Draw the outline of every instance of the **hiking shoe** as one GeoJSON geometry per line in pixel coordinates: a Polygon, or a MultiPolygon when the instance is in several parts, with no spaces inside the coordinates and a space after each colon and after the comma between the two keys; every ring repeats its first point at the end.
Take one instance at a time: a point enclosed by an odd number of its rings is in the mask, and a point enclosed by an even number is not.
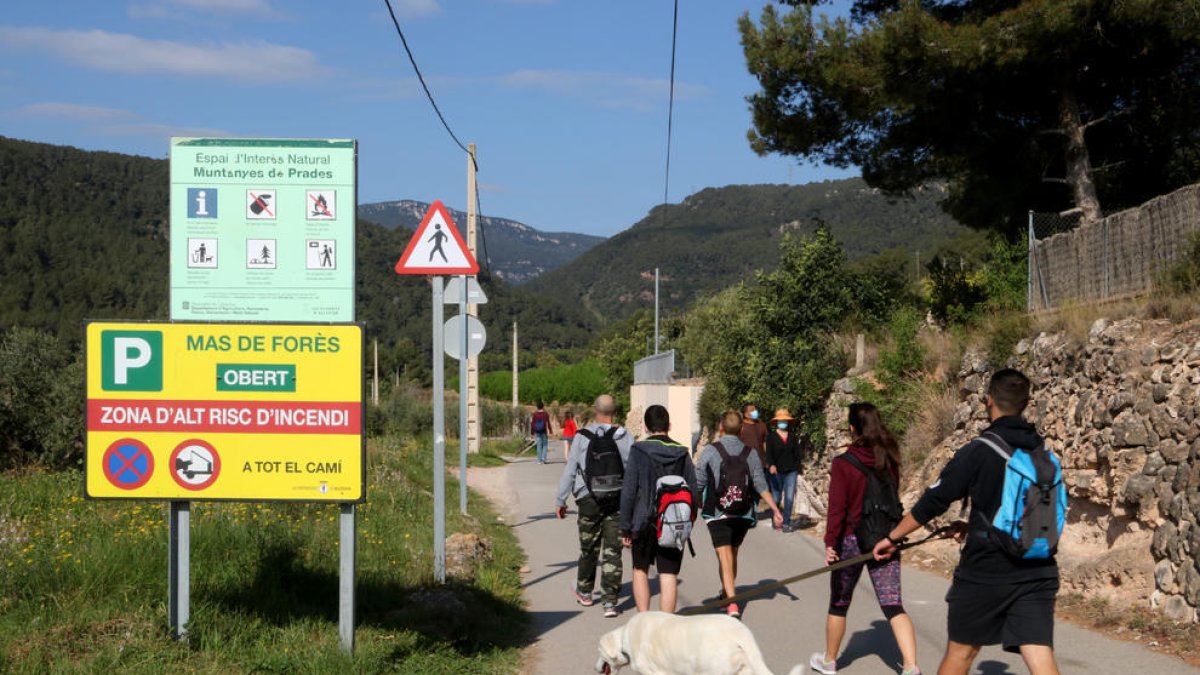
{"type": "Polygon", "coordinates": [[[813,653],[810,659],[810,667],[815,671],[827,675],[836,675],[837,671],[836,666],[836,661],[825,661],[825,653],[813,653]]]}
{"type": "Polygon", "coordinates": [[[740,619],[740,612],[738,607],[736,603],[729,603],[725,608],[726,614],[731,617],[736,619],[740,619]]]}
{"type": "Polygon", "coordinates": [[[593,605],[594,603],[591,593],[582,593],[578,588],[577,584],[572,584],[571,589],[577,603],[582,606],[589,607],[593,605]]]}
{"type": "Polygon", "coordinates": [[[617,608],[615,602],[605,602],[603,606],[605,618],[616,618],[620,613],[617,608]]]}

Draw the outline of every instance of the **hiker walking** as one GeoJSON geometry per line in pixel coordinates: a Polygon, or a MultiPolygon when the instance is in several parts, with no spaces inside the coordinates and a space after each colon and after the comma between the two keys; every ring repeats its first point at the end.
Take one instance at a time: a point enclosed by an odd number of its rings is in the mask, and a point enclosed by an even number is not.
{"type": "Polygon", "coordinates": [[[1005,651],[1020,653],[1032,675],[1057,675],[1059,671],[1053,651],[1054,610],[1060,575],[1054,555],[1065,517],[1067,499],[1058,458],[1046,450],[1033,425],[1021,417],[1029,401],[1030,380],[1015,369],[1001,369],[992,375],[983,401],[991,423],[984,433],[958,450],[914,506],[874,549],[876,559],[888,559],[905,536],[944,512],[956,501],[968,497],[971,507],[966,525],[959,522],[959,538],[965,541],[947,598],[948,643],[939,670],[940,675],[965,675],[983,645],[1001,644],[1005,651]],[[1001,519],[1002,513],[1023,513],[1020,518],[1001,519]],[[1024,499],[1038,489],[1045,499],[1024,499]]]}
{"type": "Polygon", "coordinates": [[[660,587],[659,609],[672,614],[677,606],[677,576],[680,572],[685,544],[688,540],[699,500],[696,490],[696,473],[687,448],[668,437],[670,422],[668,410],[663,405],[650,405],[644,413],[645,427],[651,434],[648,438],[633,445],[626,468],[626,474],[621,494],[620,529],[622,545],[632,550],[632,590],[638,612],[648,611],[650,601],[649,568],[653,564],[657,571],[660,587]]]}
{"type": "Polygon", "coordinates": [[[530,432],[534,439],[536,447],[537,459],[538,464],[547,464],[548,442],[549,435],[552,431],[552,424],[550,416],[544,409],[544,403],[539,400],[536,404],[536,410],[530,418],[530,432]]]}
{"type": "Polygon", "coordinates": [[[765,452],[768,482],[770,486],[772,496],[783,511],[783,523],[781,531],[789,534],[792,530],[792,517],[799,469],[803,458],[801,453],[800,434],[790,427],[794,420],[787,408],[778,408],[771,419],[772,430],[767,435],[765,452]]]}
{"type": "Polygon", "coordinates": [[[564,462],[567,460],[573,440],[577,432],[577,426],[572,412],[568,410],[565,414],[565,418],[562,424],[562,438],[564,442],[564,462]]]}
{"type": "MultiPolygon", "coordinates": [[[[854,403],[849,406],[849,425],[853,443],[832,461],[825,539],[827,564],[858,556],[873,549],[875,543],[885,537],[902,513],[898,493],[900,454],[898,443],[884,424],[876,407],[868,403],[854,403]]],[[[865,565],[884,616],[890,624],[903,660],[903,675],[920,675],[916,660],[916,638],[912,621],[903,608],[901,597],[901,564],[897,555],[887,560],[872,560],[833,571],[830,580],[830,599],[826,621],[826,645],[823,653],[814,653],[809,662],[813,670],[828,675],[836,674],[836,660],[846,629],[846,617],[856,585],[865,565]]]]}
{"type": "MultiPolygon", "coordinates": [[[[756,525],[756,516],[754,510],[756,495],[766,502],[772,512],[774,527],[782,527],[783,516],[769,490],[758,453],[743,444],[738,435],[742,427],[743,417],[738,411],[730,410],[723,414],[721,420],[722,437],[704,447],[697,462],[697,488],[703,497],[703,515],[718,559],[722,599],[736,596],[735,585],[738,551],[749,529],[756,525]]],[[[725,605],[726,614],[740,619],[740,609],[735,601],[725,605]]]]}
{"type": "Polygon", "coordinates": [[[567,513],[566,500],[569,494],[574,496],[578,513],[579,546],[580,550],[576,583],[571,586],[576,602],[585,607],[592,605],[597,563],[600,559],[601,595],[605,617],[613,618],[619,615],[616,605],[622,579],[622,550],[619,534],[620,497],[625,468],[632,444],[632,435],[612,421],[616,406],[612,396],[602,394],[594,402],[594,421],[577,433],[559,482],[554,514],[561,520],[567,513]]]}

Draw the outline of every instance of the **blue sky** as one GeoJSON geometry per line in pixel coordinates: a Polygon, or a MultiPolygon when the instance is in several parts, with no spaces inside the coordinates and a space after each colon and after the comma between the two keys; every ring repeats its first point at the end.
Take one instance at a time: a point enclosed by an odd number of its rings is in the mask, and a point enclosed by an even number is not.
{"type": "MultiPolygon", "coordinates": [[[[360,203],[395,199],[442,200],[454,209],[466,206],[466,159],[439,123],[413,74],[382,0],[39,0],[8,3],[0,21],[0,136],[166,158],[170,135],[358,139],[360,203]]],[[[612,235],[634,224],[663,199],[672,8],[671,0],[392,0],[401,25],[435,99],[460,140],[478,145],[482,213],[516,219],[540,229],[612,235]]],[[[858,173],[753,154],[744,138],[750,123],[745,97],[756,89],[744,66],[735,21],[745,11],[756,17],[766,0],[681,0],[676,65],[676,92],[669,201],[675,202],[704,187],[760,183],[802,183],[858,173]]]]}

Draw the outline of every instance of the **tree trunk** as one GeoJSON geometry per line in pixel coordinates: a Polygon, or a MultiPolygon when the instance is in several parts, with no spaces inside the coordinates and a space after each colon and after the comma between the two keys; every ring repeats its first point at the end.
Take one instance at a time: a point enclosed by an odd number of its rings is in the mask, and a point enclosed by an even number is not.
{"type": "Polygon", "coordinates": [[[1100,205],[1092,175],[1090,157],[1085,138],[1085,127],[1081,120],[1077,98],[1072,89],[1066,86],[1060,97],[1060,122],[1066,138],[1066,146],[1064,152],[1066,181],[1071,186],[1076,208],[1081,212],[1083,224],[1099,221],[1102,217],[1100,205]]]}

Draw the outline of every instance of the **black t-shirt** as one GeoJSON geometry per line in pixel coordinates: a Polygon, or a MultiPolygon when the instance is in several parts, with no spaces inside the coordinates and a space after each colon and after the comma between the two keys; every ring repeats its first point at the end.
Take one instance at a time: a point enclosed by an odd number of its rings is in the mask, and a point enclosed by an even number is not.
{"type": "MultiPolygon", "coordinates": [[[[1000,504],[1005,466],[1005,460],[990,447],[974,439],[959,449],[943,469],[937,481],[929,487],[912,509],[911,514],[918,522],[925,523],[944,512],[957,500],[969,497],[971,506],[968,522],[968,534],[954,578],[977,583],[1012,583],[1058,577],[1058,568],[1054,558],[1043,560],[1021,560],[1010,556],[990,542],[986,534],[991,520],[1000,504]]],[[[996,433],[1014,448],[1033,448],[1042,443],[1033,426],[1018,416],[1006,416],[996,420],[987,430],[996,433]]]]}

